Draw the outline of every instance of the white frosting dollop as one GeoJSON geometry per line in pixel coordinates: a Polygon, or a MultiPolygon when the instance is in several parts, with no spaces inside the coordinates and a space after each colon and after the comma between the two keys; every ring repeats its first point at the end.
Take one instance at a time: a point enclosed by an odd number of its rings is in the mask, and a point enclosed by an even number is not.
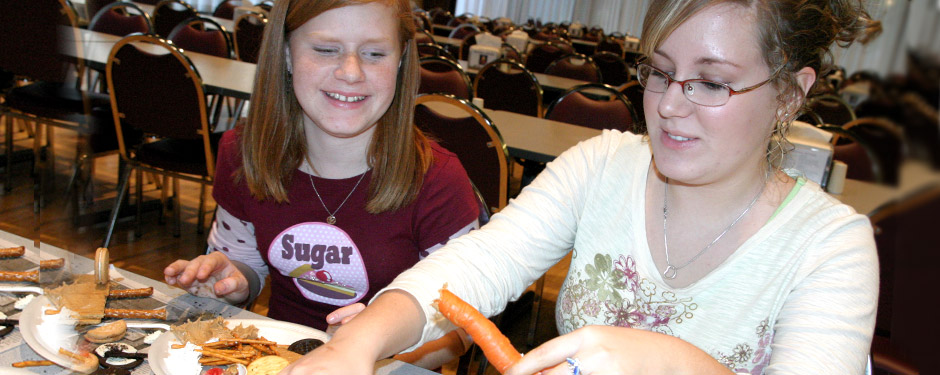
{"type": "Polygon", "coordinates": [[[145,336],[144,340],[143,340],[145,344],[151,345],[162,335],[163,331],[158,330],[145,336]]]}
{"type": "Polygon", "coordinates": [[[168,349],[168,356],[164,362],[170,374],[179,375],[199,375],[202,370],[202,366],[198,363],[201,353],[194,351],[200,347],[188,342],[183,348],[175,349],[172,348],[168,349]]]}
{"type": "Polygon", "coordinates": [[[22,310],[35,298],[35,294],[27,294],[27,295],[17,300],[14,304],[14,308],[18,310],[22,310]]]}

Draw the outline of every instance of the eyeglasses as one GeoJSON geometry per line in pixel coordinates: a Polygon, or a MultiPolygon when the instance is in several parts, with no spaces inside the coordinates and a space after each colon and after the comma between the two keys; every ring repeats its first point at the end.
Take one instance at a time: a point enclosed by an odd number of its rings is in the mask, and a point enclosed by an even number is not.
{"type": "Polygon", "coordinates": [[[721,106],[727,103],[731,96],[753,91],[774,79],[778,72],[773,73],[770,78],[755,85],[738,90],[733,89],[727,84],[704,79],[692,79],[681,81],[677,80],[665,72],[645,63],[637,64],[637,75],[639,83],[647,90],[657,93],[664,93],[672,83],[679,83],[686,98],[696,104],[704,106],[721,106]]]}

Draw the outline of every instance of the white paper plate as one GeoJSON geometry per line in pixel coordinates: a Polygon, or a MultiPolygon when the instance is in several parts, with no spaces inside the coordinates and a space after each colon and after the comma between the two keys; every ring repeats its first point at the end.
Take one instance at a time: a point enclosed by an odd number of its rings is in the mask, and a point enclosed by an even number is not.
{"type": "MultiPolygon", "coordinates": [[[[288,345],[299,340],[309,338],[318,339],[325,342],[330,338],[323,332],[313,328],[293,323],[266,319],[226,319],[226,323],[229,328],[233,328],[241,324],[245,326],[253,325],[259,329],[259,335],[268,340],[275,341],[281,345],[288,345]]],[[[148,361],[152,371],[157,375],[172,375],[166,362],[171,345],[180,343],[174,334],[167,332],[159,337],[150,347],[148,355],[148,361]]]]}
{"type": "Polygon", "coordinates": [[[74,352],[78,334],[74,331],[74,325],[63,325],[55,327],[51,317],[45,320],[45,310],[56,308],[45,295],[40,295],[31,301],[20,315],[19,326],[22,335],[28,346],[41,356],[65,368],[75,370],[75,363],[68,357],[59,353],[60,347],[74,352]],[[56,331],[55,335],[50,334],[50,331],[56,331]]]}

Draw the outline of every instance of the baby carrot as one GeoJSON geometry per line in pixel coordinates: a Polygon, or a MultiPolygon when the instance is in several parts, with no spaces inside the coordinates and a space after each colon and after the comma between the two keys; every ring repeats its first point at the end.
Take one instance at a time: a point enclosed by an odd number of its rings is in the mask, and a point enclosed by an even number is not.
{"type": "Polygon", "coordinates": [[[522,356],[513,346],[507,337],[502,334],[496,326],[476,309],[445,288],[441,288],[438,303],[438,309],[447,319],[457,326],[465,330],[481,348],[485,356],[500,373],[504,373],[507,369],[520,360],[522,356]]]}

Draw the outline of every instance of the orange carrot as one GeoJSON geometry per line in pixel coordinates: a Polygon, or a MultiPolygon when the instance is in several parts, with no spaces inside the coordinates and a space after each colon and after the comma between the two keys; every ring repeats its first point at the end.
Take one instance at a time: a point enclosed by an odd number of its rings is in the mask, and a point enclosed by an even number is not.
{"type": "Polygon", "coordinates": [[[499,372],[503,373],[522,358],[521,354],[514,348],[507,337],[503,335],[495,325],[475,308],[458,297],[447,289],[441,288],[438,303],[438,309],[447,319],[457,326],[465,330],[481,348],[485,356],[499,372]]]}

